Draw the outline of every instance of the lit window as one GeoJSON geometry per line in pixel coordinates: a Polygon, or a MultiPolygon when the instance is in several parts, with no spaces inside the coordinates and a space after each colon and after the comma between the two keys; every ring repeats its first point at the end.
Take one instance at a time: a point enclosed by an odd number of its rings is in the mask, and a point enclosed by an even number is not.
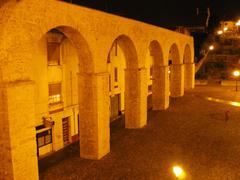
{"type": "Polygon", "coordinates": [[[51,129],[38,133],[37,134],[37,144],[38,148],[46,145],[52,143],[52,129],[51,129]]]}
{"type": "Polygon", "coordinates": [[[49,104],[52,104],[61,102],[61,83],[58,83],[54,84],[49,84],[49,104]]]}
{"type": "Polygon", "coordinates": [[[44,146],[44,136],[40,137],[38,137],[37,140],[38,147],[44,146]]]}
{"type": "Polygon", "coordinates": [[[47,51],[48,65],[60,65],[60,43],[56,42],[48,42],[47,45],[47,51]]]}

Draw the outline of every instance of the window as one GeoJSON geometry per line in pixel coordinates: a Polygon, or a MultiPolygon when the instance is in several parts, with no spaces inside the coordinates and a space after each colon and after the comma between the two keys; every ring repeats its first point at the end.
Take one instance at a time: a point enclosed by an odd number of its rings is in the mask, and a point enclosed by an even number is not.
{"type": "Polygon", "coordinates": [[[38,133],[37,134],[37,144],[38,148],[39,148],[48,144],[52,143],[52,129],[49,129],[42,132],[38,133]]]}
{"type": "Polygon", "coordinates": [[[47,45],[47,51],[48,65],[60,65],[60,43],[56,42],[48,42],[47,45]]]}
{"type": "Polygon", "coordinates": [[[117,82],[118,82],[118,70],[116,66],[114,69],[114,81],[117,82]]]}
{"type": "Polygon", "coordinates": [[[61,102],[61,83],[57,83],[53,84],[49,84],[49,104],[52,104],[61,102]]]}

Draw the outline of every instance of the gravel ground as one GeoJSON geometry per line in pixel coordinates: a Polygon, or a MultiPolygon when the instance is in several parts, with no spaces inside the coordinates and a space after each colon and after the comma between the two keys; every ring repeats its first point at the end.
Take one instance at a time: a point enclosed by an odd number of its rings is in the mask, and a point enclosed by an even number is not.
{"type": "Polygon", "coordinates": [[[207,180],[240,180],[240,114],[239,107],[232,106],[220,103],[209,101],[203,98],[205,96],[219,98],[224,98],[227,100],[240,100],[240,92],[234,92],[232,88],[206,87],[197,87],[180,98],[171,99],[169,108],[164,111],[149,111],[148,116],[148,125],[142,129],[134,130],[124,129],[122,121],[118,121],[111,125],[111,152],[99,161],[87,160],[79,158],[78,146],[75,145],[60,153],[62,158],[51,164],[50,161],[54,162],[54,156],[45,161],[40,162],[41,173],[40,174],[40,179],[45,180],[61,180],[70,179],[74,180],[81,179],[132,179],[136,180],[147,179],[164,179],[162,180],[174,179],[171,169],[173,165],[177,164],[182,166],[186,172],[186,179],[207,180]],[[229,110],[229,120],[225,121],[225,112],[229,110]]]}

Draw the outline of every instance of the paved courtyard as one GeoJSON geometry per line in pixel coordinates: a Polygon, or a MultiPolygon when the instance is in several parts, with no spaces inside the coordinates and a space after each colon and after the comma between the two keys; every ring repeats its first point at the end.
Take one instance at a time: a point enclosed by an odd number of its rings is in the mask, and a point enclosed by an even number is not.
{"type": "Polygon", "coordinates": [[[193,90],[188,92],[181,98],[171,99],[169,110],[161,111],[149,111],[148,116],[148,123],[146,127],[142,129],[134,130],[124,129],[121,120],[111,125],[111,152],[99,161],[81,159],[79,156],[78,146],[74,145],[50,158],[40,162],[40,179],[44,180],[87,179],[152,179],[164,179],[162,180],[174,179],[171,169],[173,165],[181,165],[186,172],[186,179],[208,180],[240,180],[240,107],[236,107],[226,104],[207,100],[203,97],[213,97],[227,100],[240,101],[240,92],[235,92],[234,86],[229,88],[223,87],[198,86],[193,90]],[[226,122],[226,111],[228,116],[226,122]]]}

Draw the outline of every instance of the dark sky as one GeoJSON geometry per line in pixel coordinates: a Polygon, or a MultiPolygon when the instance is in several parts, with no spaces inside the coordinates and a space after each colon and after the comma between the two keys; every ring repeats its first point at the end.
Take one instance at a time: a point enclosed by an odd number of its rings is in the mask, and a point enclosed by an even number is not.
{"type": "Polygon", "coordinates": [[[199,17],[196,16],[196,8],[198,7],[201,13],[202,12],[206,11],[206,7],[210,7],[211,13],[212,15],[210,23],[216,23],[220,20],[225,19],[235,19],[240,18],[240,0],[146,0],[85,0],[65,0],[67,1],[71,1],[76,4],[79,4],[93,8],[105,11],[112,13],[146,22],[152,24],[170,28],[179,25],[194,25],[198,24],[199,17]]]}

